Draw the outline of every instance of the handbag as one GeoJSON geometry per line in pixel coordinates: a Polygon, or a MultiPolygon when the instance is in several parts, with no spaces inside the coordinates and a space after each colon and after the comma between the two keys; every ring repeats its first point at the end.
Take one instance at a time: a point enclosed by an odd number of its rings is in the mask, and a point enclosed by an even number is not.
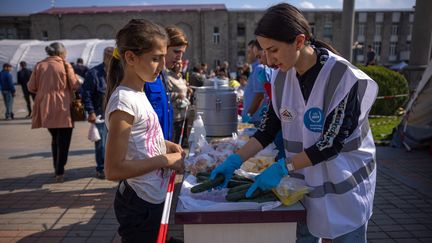
{"type": "Polygon", "coordinates": [[[73,121],[84,121],[85,119],[85,111],[83,103],[81,98],[77,92],[73,92],[71,106],[70,104],[71,117],[73,121]]]}
{"type": "MultiPolygon", "coordinates": [[[[86,117],[85,116],[85,112],[84,105],[83,105],[81,97],[78,92],[74,91],[76,92],[73,91],[72,87],[70,87],[72,94],[71,93],[72,101],[70,105],[70,109],[71,117],[72,121],[84,121],[86,117]]],[[[66,74],[66,81],[67,85],[69,85],[68,74],[68,70],[66,64],[66,62],[64,62],[64,66],[66,74]]]]}

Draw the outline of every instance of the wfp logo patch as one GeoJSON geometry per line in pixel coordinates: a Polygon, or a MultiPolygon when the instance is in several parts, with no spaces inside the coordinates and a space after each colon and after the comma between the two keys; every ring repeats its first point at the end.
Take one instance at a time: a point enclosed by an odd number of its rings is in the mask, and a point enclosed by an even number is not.
{"type": "Polygon", "coordinates": [[[304,123],[307,129],[313,132],[322,132],[323,128],[324,120],[323,112],[320,108],[316,107],[312,107],[305,112],[304,117],[304,123]]]}
{"type": "Polygon", "coordinates": [[[286,122],[290,122],[294,120],[296,116],[296,113],[294,111],[287,108],[281,108],[280,111],[280,116],[282,121],[286,122]]]}

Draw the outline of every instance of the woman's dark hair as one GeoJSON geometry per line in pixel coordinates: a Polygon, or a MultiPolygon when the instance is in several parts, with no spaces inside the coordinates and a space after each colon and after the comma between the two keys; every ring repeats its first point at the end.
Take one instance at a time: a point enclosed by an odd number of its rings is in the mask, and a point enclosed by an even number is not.
{"type": "Polygon", "coordinates": [[[168,47],[181,46],[188,46],[188,40],[183,30],[178,27],[174,26],[169,26],[165,28],[165,29],[169,37],[169,43],[168,47]]]}
{"type": "Polygon", "coordinates": [[[294,42],[297,35],[304,34],[306,38],[306,41],[317,47],[323,47],[335,53],[338,53],[335,48],[323,41],[315,39],[312,34],[308,21],[296,7],[286,3],[281,3],[268,8],[258,23],[254,33],[255,35],[280,41],[290,44],[294,42]]]}
{"type": "Polygon", "coordinates": [[[52,56],[59,56],[66,53],[66,49],[64,45],[62,43],[58,42],[54,42],[49,45],[45,47],[45,52],[46,50],[47,55],[52,56]]]}
{"type": "Polygon", "coordinates": [[[162,40],[168,42],[167,34],[164,28],[150,21],[142,19],[132,19],[129,23],[124,26],[121,30],[119,30],[116,36],[116,47],[118,50],[118,54],[117,59],[115,56],[111,59],[107,74],[107,90],[105,100],[105,107],[108,102],[111,95],[115,89],[119,86],[124,74],[124,67],[125,63],[124,58],[126,51],[132,51],[135,55],[139,56],[152,50],[157,40],[162,40]]]}

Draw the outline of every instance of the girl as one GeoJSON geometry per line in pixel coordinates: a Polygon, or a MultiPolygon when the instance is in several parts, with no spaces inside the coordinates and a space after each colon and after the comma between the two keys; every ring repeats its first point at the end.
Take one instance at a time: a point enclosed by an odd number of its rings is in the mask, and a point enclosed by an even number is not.
{"type": "Polygon", "coordinates": [[[218,167],[212,171],[212,178],[220,173],[225,175],[225,186],[235,170],[246,160],[271,142],[278,131],[282,130],[286,159],[280,159],[258,176],[245,196],[250,196],[257,188],[268,190],[277,186],[283,176],[288,175],[301,179],[313,189],[304,199],[304,204],[307,210],[307,226],[298,225],[298,242],[319,242],[317,237],[331,239],[335,242],[366,242],[367,221],[371,218],[376,179],[375,147],[368,122],[368,114],[375,99],[378,89],[377,84],[361,71],[338,55],[332,47],[318,40],[314,40],[308,23],[299,10],[288,4],[282,3],[269,8],[259,22],[255,31],[257,39],[267,55],[268,66],[276,65],[278,69],[272,77],[272,103],[256,133],[247,144],[236,153],[230,156],[218,167]]]}
{"type": "Polygon", "coordinates": [[[107,144],[105,166],[106,177],[110,180],[120,180],[114,204],[115,213],[120,226],[118,232],[122,238],[122,242],[155,242],[157,237],[169,178],[172,169],[182,174],[184,168],[183,159],[185,154],[179,145],[164,140],[161,128],[155,113],[143,91],[144,83],[154,81],[164,67],[165,56],[167,48],[167,36],[164,28],[145,20],[132,20],[117,33],[116,40],[117,47],[114,51],[108,72],[107,97],[106,111],[105,112],[106,124],[109,130],[107,144]]]}

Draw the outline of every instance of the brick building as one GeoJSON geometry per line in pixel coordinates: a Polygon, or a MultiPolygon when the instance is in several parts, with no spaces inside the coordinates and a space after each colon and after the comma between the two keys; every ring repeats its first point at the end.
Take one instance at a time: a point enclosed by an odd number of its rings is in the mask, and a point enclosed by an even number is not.
{"type": "MultiPolygon", "coordinates": [[[[185,56],[193,65],[204,61],[212,67],[227,59],[232,67],[245,61],[246,46],[249,41],[254,38],[254,28],[265,10],[228,10],[224,4],[211,4],[209,5],[155,5],[133,6],[99,7],[81,7],[51,8],[47,10],[26,16],[0,16],[0,39],[34,39],[45,40],[68,39],[87,39],[91,38],[110,39],[114,38],[116,32],[132,18],[143,18],[151,20],[164,26],[171,25],[176,25],[182,28],[188,37],[191,44],[185,56]]],[[[414,17],[414,9],[399,9],[395,10],[359,10],[355,12],[355,22],[353,50],[353,59],[358,62],[364,62],[367,45],[372,45],[376,52],[379,63],[386,65],[403,61],[409,61],[411,34],[414,17]]],[[[304,13],[311,25],[312,31],[318,39],[326,40],[338,49],[344,36],[341,30],[342,10],[338,9],[303,9],[304,13]]]]}

